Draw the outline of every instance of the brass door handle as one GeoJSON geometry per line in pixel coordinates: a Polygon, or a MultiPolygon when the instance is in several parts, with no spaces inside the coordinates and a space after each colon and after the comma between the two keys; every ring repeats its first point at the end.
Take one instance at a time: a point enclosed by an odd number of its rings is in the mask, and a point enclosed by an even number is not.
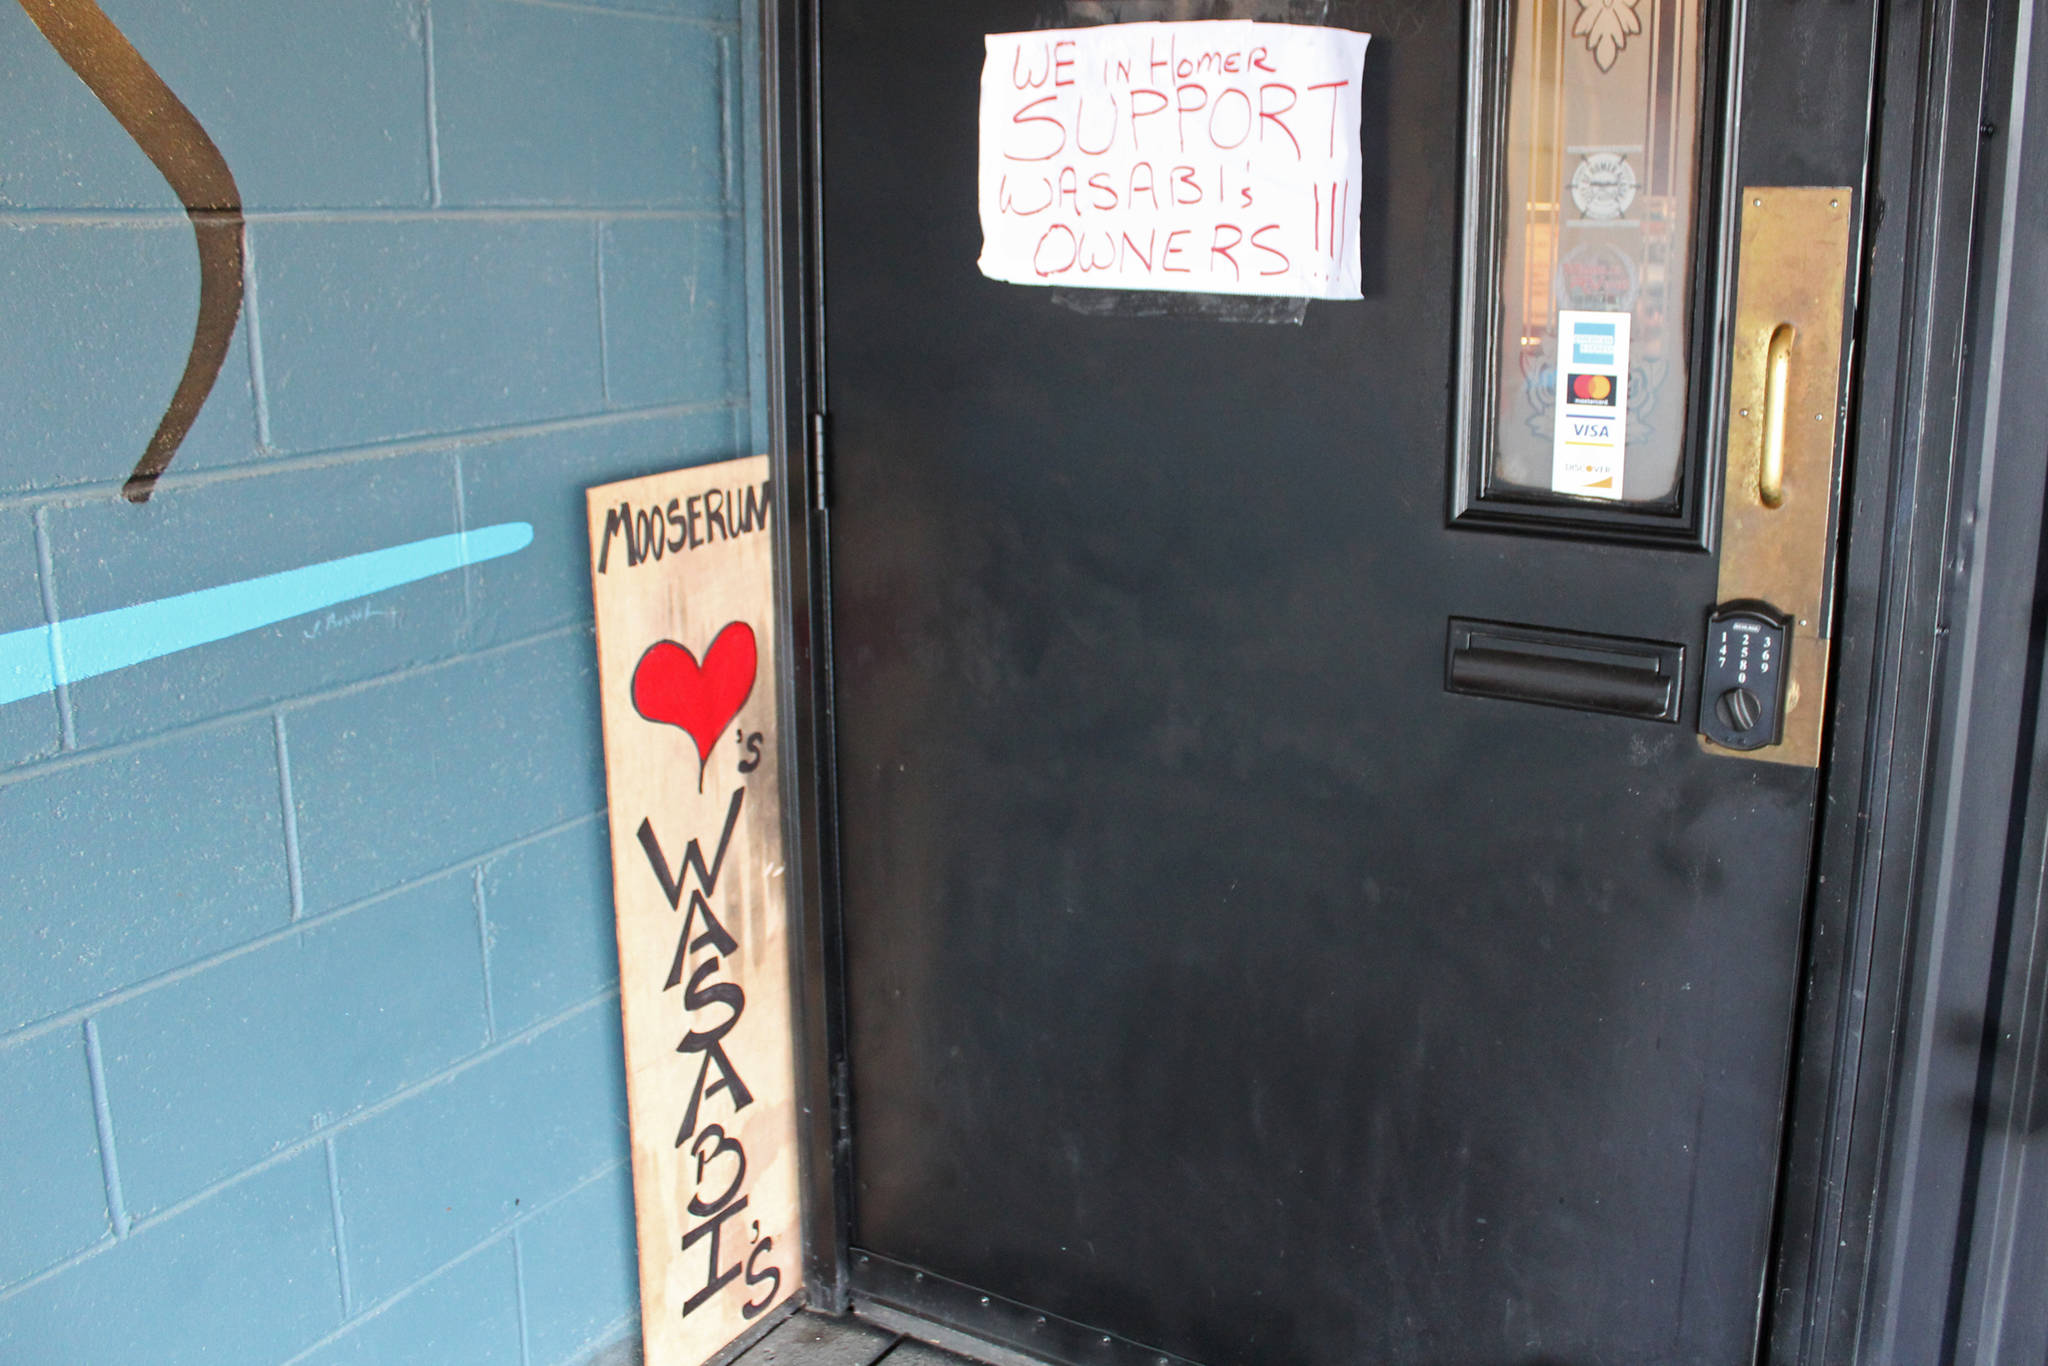
{"type": "Polygon", "coordinates": [[[1772,334],[1766,348],[1763,415],[1757,492],[1762,505],[1771,508],[1780,507],[1784,500],[1784,454],[1791,357],[1795,331],[1791,323],[1779,323],[1772,334]]]}

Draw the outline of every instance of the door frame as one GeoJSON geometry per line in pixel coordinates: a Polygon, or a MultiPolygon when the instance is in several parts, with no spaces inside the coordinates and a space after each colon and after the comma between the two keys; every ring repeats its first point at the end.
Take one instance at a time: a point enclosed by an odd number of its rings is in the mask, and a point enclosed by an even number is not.
{"type": "MultiPolygon", "coordinates": [[[[2031,1190],[1988,1196],[1974,1174],[2006,1149],[1988,1140],[1980,1103],[1964,1122],[1952,1122],[1957,1095],[1983,1100],[2002,1021],[1980,1025],[1981,1046],[1942,1047],[1941,1019],[1988,1016],[1999,1004],[1993,976],[2022,969],[2001,947],[2044,917],[2037,882],[2016,900],[2013,881],[2048,838],[2039,815],[2048,787],[2028,770],[2042,622],[2033,617],[2048,462],[1975,434],[2009,386],[2006,412],[2048,421],[2048,400],[2027,392],[2030,369],[1956,365],[1968,342],[1998,367],[1997,337],[2048,337],[2048,317],[1996,333],[2014,223],[1984,210],[2016,192],[2002,172],[2026,132],[2048,142],[2048,99],[2013,103],[2043,33],[2024,0],[1994,20],[1988,0],[1886,1],[1878,20],[1871,154],[1838,569],[1834,704],[1823,764],[1773,1244],[1764,1291],[1763,1356],[1787,1365],[1950,1359],[1990,1281],[1972,1225],[2009,1217],[2031,1190]],[[1993,685],[2016,677],[2031,683],[2003,700],[1993,685]],[[2012,108],[2030,111],[2001,137],[1996,126],[2012,108]]],[[[762,0],[765,294],[772,451],[778,480],[779,624],[791,670],[780,680],[794,941],[808,1300],[836,1313],[853,1306],[849,1099],[838,884],[830,565],[829,398],[824,370],[818,0],[762,0]]],[[[997,1337],[1005,1323],[938,1285],[891,1296],[900,1308],[997,1337]]]]}

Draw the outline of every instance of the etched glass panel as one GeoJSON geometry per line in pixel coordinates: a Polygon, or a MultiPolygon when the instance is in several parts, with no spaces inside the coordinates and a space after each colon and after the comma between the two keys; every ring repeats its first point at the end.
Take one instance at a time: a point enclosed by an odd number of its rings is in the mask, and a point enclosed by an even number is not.
{"type": "Polygon", "coordinates": [[[1699,0],[1513,0],[1508,28],[1510,84],[1501,176],[1500,365],[1493,482],[1608,501],[1658,503],[1675,497],[1686,428],[1688,325],[1699,132],[1701,44],[1699,0]]]}

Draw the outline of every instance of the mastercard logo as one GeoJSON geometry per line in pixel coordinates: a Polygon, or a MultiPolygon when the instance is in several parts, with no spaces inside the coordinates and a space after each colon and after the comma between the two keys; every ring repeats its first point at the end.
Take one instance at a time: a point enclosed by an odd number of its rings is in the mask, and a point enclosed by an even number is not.
{"type": "Polygon", "coordinates": [[[1568,377],[1568,393],[1570,402],[1609,405],[1613,405],[1615,398],[1615,380],[1612,376],[1597,374],[1573,374],[1568,377]]]}

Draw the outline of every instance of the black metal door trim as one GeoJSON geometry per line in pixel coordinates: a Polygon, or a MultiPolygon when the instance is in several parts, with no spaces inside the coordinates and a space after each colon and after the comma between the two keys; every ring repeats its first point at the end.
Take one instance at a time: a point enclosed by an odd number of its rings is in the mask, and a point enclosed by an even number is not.
{"type": "Polygon", "coordinates": [[[850,1252],[853,1289],[858,1299],[871,1300],[929,1318],[986,1341],[995,1342],[1037,1357],[1092,1366],[1199,1366],[1185,1358],[1099,1330],[854,1247],[850,1252]]]}
{"type": "Polygon", "coordinates": [[[1818,926],[1840,925],[1854,936],[1815,944],[1813,1005],[1793,1101],[1794,1156],[1811,1158],[1807,1181],[1789,1185],[1781,1235],[1773,1355],[1786,1361],[2040,1361],[2048,1290],[2041,1268],[2003,1262],[2014,1220],[2032,1215],[2035,1245],[2048,1232],[2037,1173],[2016,1181],[2011,1154],[2042,1139],[2015,1102],[2028,1081],[2009,1070],[2020,1057],[2039,1058],[2040,939],[2043,775],[2039,759],[2043,560],[2042,244],[2029,212],[2042,198],[2038,148],[2048,116],[2042,107],[2043,35],[2031,4],[1898,7],[1888,33],[1879,181],[1893,208],[1872,249],[1886,299],[1908,301],[1867,321],[1865,439],[1897,445],[1887,486],[1854,491],[1886,528],[1851,554],[1849,588],[1881,598],[1867,704],[1859,710],[1890,757],[1870,763],[1852,796],[1858,824],[1835,821],[1823,846],[1818,926]]]}
{"type": "Polygon", "coordinates": [[[779,621],[790,669],[781,683],[787,743],[780,757],[785,804],[788,893],[795,918],[793,990],[805,1252],[805,1297],[812,1307],[839,1314],[849,1308],[846,1233],[850,1226],[843,1003],[836,872],[831,673],[829,528],[823,512],[823,414],[823,280],[818,266],[822,236],[816,66],[816,0],[764,0],[759,9],[761,56],[762,237],[764,250],[771,454],[780,496],[776,499],[779,621]]]}
{"type": "Polygon", "coordinates": [[[1953,516],[1954,445],[1962,379],[1954,364],[1967,325],[1971,235],[1976,209],[1986,6],[1888,6],[1882,29],[1864,297],[1859,321],[1853,453],[1845,506],[1837,629],[1846,629],[1823,800],[1807,951],[1807,985],[1798,1033],[1765,1340],[1768,1359],[1790,1363],[1875,1362],[1873,1281],[1884,1272],[1873,1235],[1898,1080],[1894,1039],[1905,1021],[1913,923],[1924,918],[1933,756],[1952,718],[1932,666],[1941,641],[1953,516]]]}

